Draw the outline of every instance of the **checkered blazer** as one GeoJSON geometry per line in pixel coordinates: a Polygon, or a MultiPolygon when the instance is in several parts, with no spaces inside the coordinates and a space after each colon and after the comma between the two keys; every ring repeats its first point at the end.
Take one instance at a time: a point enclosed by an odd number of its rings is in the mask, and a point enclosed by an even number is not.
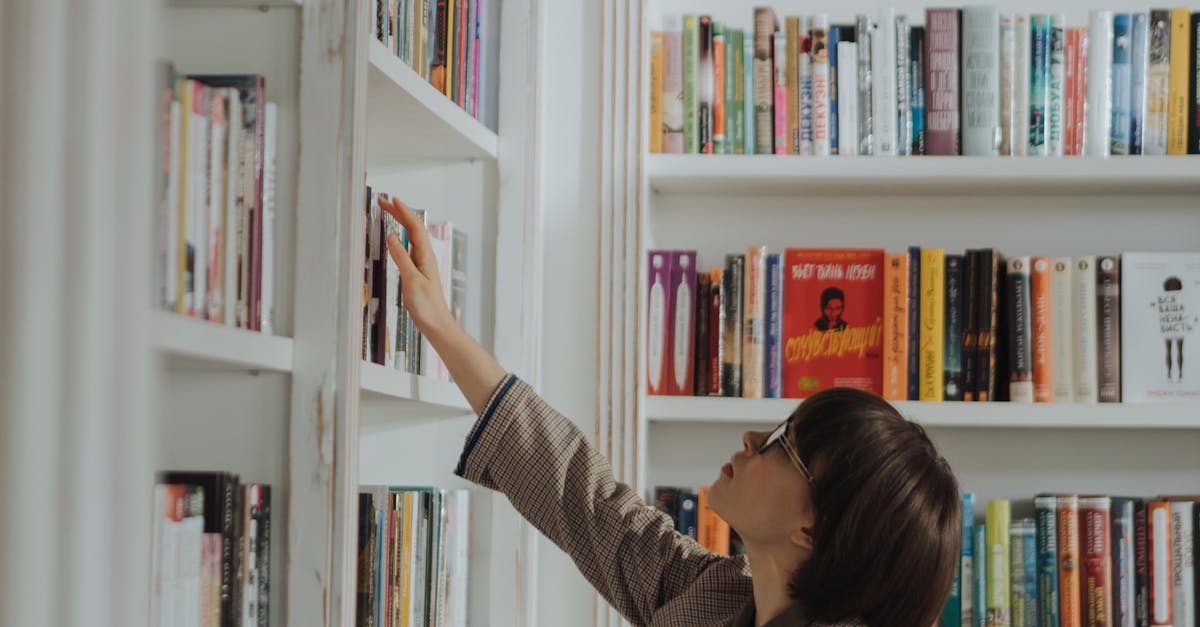
{"type": "MultiPolygon", "coordinates": [[[[596,451],[573,423],[547,405],[526,383],[511,375],[498,386],[469,435],[455,474],[480,485],[503,493],[529,522],[569,555],[586,578],[612,606],[636,626],[675,627],[707,625],[737,627],[754,625],[751,573],[746,559],[710,553],[694,540],[675,531],[671,517],[646,504],[631,487],[615,481],[608,461],[596,451]]],[[[802,606],[796,605],[769,623],[769,627],[811,625],[802,606]]]]}

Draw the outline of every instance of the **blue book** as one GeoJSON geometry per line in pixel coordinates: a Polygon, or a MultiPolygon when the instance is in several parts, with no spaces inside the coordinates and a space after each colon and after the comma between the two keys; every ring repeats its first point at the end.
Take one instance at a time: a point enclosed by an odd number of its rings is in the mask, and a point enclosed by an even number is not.
{"type": "Polygon", "coordinates": [[[1036,496],[1034,501],[1035,509],[1037,553],[1037,591],[1038,625],[1048,627],[1059,627],[1060,622],[1059,611],[1059,573],[1057,527],[1057,499],[1055,495],[1044,494],[1036,496]]]}
{"type": "Polygon", "coordinates": [[[907,376],[908,388],[907,399],[914,401],[919,400],[919,384],[920,380],[919,359],[920,355],[919,348],[920,310],[920,287],[921,251],[920,247],[909,247],[909,294],[907,307],[909,335],[907,376]]]}
{"type": "Polygon", "coordinates": [[[828,90],[830,101],[828,112],[829,127],[828,132],[830,143],[830,155],[839,155],[838,110],[838,80],[837,51],[838,43],[841,39],[841,27],[833,26],[828,29],[827,38],[827,46],[829,73],[828,90]]]}
{"type": "Polygon", "coordinates": [[[1131,87],[1131,44],[1130,13],[1118,13],[1113,15],[1113,68],[1111,93],[1112,97],[1112,124],[1110,134],[1111,155],[1130,155],[1130,134],[1131,130],[1130,111],[1132,102],[1131,87]]]}
{"type": "Polygon", "coordinates": [[[1112,624],[1118,626],[1136,623],[1136,578],[1134,528],[1135,499],[1113,497],[1111,509],[1112,591],[1112,624]]]}
{"type": "Polygon", "coordinates": [[[1132,14],[1129,29],[1132,42],[1129,51],[1129,86],[1132,91],[1129,107],[1129,155],[1139,155],[1143,153],[1146,140],[1146,75],[1150,70],[1150,21],[1146,12],[1132,14]]]}
{"type": "Polygon", "coordinates": [[[744,118],[744,154],[755,154],[756,141],[754,97],[754,40],[753,31],[747,31],[743,39],[743,66],[744,96],[743,100],[744,118]]]}
{"type": "Polygon", "coordinates": [[[926,124],[925,107],[926,93],[924,81],[925,59],[925,26],[913,26],[910,32],[909,57],[911,123],[912,121],[911,154],[916,155],[925,154],[925,128],[926,124]]]}
{"type": "Polygon", "coordinates": [[[987,583],[988,558],[986,528],[986,524],[982,523],[975,526],[974,545],[981,550],[976,551],[974,570],[975,597],[974,611],[974,627],[986,627],[987,583]]]}
{"type": "MultiPolygon", "coordinates": [[[[1040,625],[1038,618],[1038,552],[1036,533],[1036,523],[1032,520],[1024,519],[1021,526],[1023,558],[1023,590],[1013,592],[1022,595],[1024,614],[1021,621],[1028,627],[1035,627],[1040,625]]],[[[1013,619],[1014,625],[1017,619],[1014,615],[1013,619]]]]}
{"type": "Polygon", "coordinates": [[[974,606],[979,601],[975,599],[974,519],[974,495],[970,493],[964,493],[962,499],[962,546],[960,566],[957,584],[960,596],[960,611],[957,619],[950,619],[943,617],[942,625],[947,624],[947,620],[962,627],[972,627],[974,623],[974,606]]]}
{"type": "Polygon", "coordinates": [[[766,256],[766,339],[765,354],[766,362],[764,366],[765,380],[765,398],[781,398],[781,357],[782,291],[782,256],[778,253],[771,253],[766,256]]]}
{"type": "Polygon", "coordinates": [[[1031,37],[1030,104],[1029,155],[1048,155],[1046,127],[1049,99],[1049,81],[1051,54],[1051,31],[1050,16],[1043,14],[1030,15],[1031,37]]]}

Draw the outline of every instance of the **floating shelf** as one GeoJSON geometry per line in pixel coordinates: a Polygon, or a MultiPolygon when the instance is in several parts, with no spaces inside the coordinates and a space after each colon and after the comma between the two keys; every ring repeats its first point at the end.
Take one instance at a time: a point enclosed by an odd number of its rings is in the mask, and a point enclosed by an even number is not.
{"type": "Polygon", "coordinates": [[[151,340],[154,347],[171,358],[172,365],[233,370],[262,370],[291,373],[293,365],[293,340],[287,337],[273,336],[188,317],[165,311],[153,311],[151,317],[151,340]]]}
{"type": "Polygon", "coordinates": [[[654,154],[646,156],[646,170],[651,191],[662,194],[792,195],[807,194],[868,195],[1024,195],[1039,194],[1060,195],[1200,193],[1200,156],[1086,158],[1082,157],[1053,158],[919,157],[808,157],[761,155],[676,155],[654,154]]]}
{"type": "MultiPolygon", "coordinates": [[[[904,415],[923,425],[937,427],[1104,429],[1200,429],[1200,404],[1052,404],[968,403],[953,402],[931,403],[905,401],[893,403],[904,415]]],[[[755,399],[704,397],[671,397],[653,396],[646,399],[646,414],[650,422],[708,423],[758,425],[773,425],[788,417],[799,403],[799,399],[755,399]]]]}
{"type": "Polygon", "coordinates": [[[375,401],[399,401],[405,414],[420,418],[459,416],[473,414],[472,408],[455,384],[412,374],[365,361],[361,363],[360,384],[364,399],[375,401]]]}
{"type": "Polygon", "coordinates": [[[497,135],[436,89],[379,41],[370,41],[367,96],[368,166],[421,159],[496,159],[498,147],[497,135]]]}

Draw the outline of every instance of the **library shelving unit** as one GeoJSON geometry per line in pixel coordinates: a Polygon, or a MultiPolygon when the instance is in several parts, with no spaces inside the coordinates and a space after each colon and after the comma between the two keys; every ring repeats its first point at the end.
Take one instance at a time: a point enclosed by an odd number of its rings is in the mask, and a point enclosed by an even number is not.
{"type": "MultiPolygon", "coordinates": [[[[362,484],[468,486],[451,475],[474,416],[455,384],[366,362],[361,357],[363,237],[367,184],[428,211],[430,223],[448,220],[468,234],[468,288],[463,327],[515,370],[528,370],[529,354],[508,347],[528,345],[530,329],[519,326],[540,297],[520,270],[538,262],[527,226],[538,165],[532,131],[538,110],[534,55],[540,30],[534,0],[496,2],[487,50],[492,88],[480,96],[490,113],[478,121],[448,99],[373,37],[374,0],[160,0],[165,26],[157,54],[183,73],[263,73],[268,101],[279,104],[274,237],[274,335],[253,333],[153,309],[148,316],[148,344],[160,357],[154,379],[155,470],[174,468],[234,471],[244,480],[273,485],[271,625],[349,627],[355,624],[358,486],[362,484]],[[499,82],[499,57],[506,59],[505,81],[499,82]],[[527,251],[501,257],[497,250],[527,251]]],[[[518,560],[526,545],[511,507],[478,488],[472,494],[469,600],[470,623],[517,624],[519,594],[526,593],[531,574],[518,560]]]]}
{"type": "MultiPolygon", "coordinates": [[[[739,28],[751,28],[755,3],[676,0],[627,1],[607,9],[604,18],[604,47],[617,71],[604,73],[600,271],[601,275],[599,434],[607,436],[607,450],[619,474],[647,494],[657,485],[700,486],[713,481],[727,456],[740,449],[742,431],[766,429],[787,417],[800,401],[648,396],[645,384],[646,252],[651,249],[697,249],[702,269],[723,264],[724,256],[761,243],[776,252],[788,247],[875,247],[898,252],[912,245],[944,247],[948,252],[990,246],[1012,255],[1114,254],[1124,251],[1195,251],[1200,240],[1200,215],[1195,210],[1200,184],[1200,159],[1194,156],[1109,158],[921,158],[669,155],[649,153],[649,36],[665,15],[706,14],[739,28]]],[[[1200,404],[1048,404],[1040,405],[901,402],[898,409],[926,427],[957,473],[963,490],[975,492],[978,500],[1017,498],[1013,515],[1029,513],[1028,499],[1040,491],[1150,495],[1193,490],[1200,478],[1200,404]]],[[[828,13],[832,23],[876,10],[878,3],[858,2],[818,8],[796,0],[768,2],[779,16],[828,13]]],[[[1086,24],[1087,3],[1064,0],[1058,6],[1072,24],[1086,24]]],[[[890,3],[915,23],[923,23],[925,2],[890,3]]],[[[1002,3],[1002,11],[1033,13],[1048,10],[1041,4],[1016,0],[1002,3]]]]}

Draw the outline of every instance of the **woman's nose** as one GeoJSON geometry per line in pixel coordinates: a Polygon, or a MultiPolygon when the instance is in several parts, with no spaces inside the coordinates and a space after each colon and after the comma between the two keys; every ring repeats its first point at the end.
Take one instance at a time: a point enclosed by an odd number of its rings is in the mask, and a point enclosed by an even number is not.
{"type": "Polygon", "coordinates": [[[747,431],[743,433],[742,440],[745,452],[751,452],[757,448],[757,432],[751,431],[747,431]]]}

